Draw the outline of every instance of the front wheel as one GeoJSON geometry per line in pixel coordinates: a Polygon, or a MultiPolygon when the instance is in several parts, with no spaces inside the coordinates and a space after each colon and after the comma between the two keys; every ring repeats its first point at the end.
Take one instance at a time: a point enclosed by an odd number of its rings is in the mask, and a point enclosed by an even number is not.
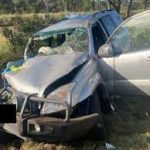
{"type": "Polygon", "coordinates": [[[111,113],[113,110],[113,106],[111,104],[110,99],[107,92],[103,86],[99,86],[96,91],[97,92],[100,103],[101,111],[103,113],[111,113]]]}
{"type": "Polygon", "coordinates": [[[19,139],[19,138],[13,135],[6,132],[5,131],[4,129],[0,128],[0,143],[5,143],[12,142],[14,139],[14,141],[19,139]]]}
{"type": "Polygon", "coordinates": [[[97,122],[89,134],[90,139],[91,138],[105,140],[107,138],[107,134],[104,124],[102,116],[101,106],[98,94],[97,95],[97,91],[96,90],[92,96],[91,95],[90,102],[90,112],[88,113],[97,113],[99,114],[99,118],[97,122]]]}

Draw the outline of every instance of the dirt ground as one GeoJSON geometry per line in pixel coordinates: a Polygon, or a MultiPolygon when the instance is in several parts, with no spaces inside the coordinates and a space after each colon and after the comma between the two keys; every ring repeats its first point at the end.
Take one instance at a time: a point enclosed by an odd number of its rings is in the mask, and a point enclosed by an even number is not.
{"type": "Polygon", "coordinates": [[[105,125],[108,131],[109,135],[108,139],[105,141],[91,141],[87,140],[77,141],[73,143],[61,143],[53,144],[43,143],[39,143],[31,141],[23,142],[16,140],[18,141],[15,140],[9,143],[3,144],[0,145],[0,149],[9,150],[15,150],[19,149],[24,150],[74,150],[97,150],[106,149],[105,144],[106,143],[112,144],[118,150],[150,150],[150,99],[148,98],[141,98],[139,97],[135,98],[129,97],[131,98],[123,98],[115,99],[113,103],[116,109],[117,110],[113,113],[108,115],[103,115],[105,123],[105,125]]]}

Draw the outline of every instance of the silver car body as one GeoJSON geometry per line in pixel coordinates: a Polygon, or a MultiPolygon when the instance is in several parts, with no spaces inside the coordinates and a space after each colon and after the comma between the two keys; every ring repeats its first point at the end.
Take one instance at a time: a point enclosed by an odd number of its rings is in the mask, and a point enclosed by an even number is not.
{"type": "Polygon", "coordinates": [[[104,74],[104,81],[105,79],[107,86],[108,84],[108,90],[111,86],[111,92],[113,95],[130,96],[134,96],[138,95],[143,96],[149,96],[150,94],[150,39],[150,23],[149,19],[150,15],[150,10],[145,12],[137,15],[130,18],[123,22],[111,36],[106,43],[106,44],[101,47],[99,51],[99,55],[102,59],[99,59],[101,66],[102,70],[103,68],[105,70],[101,72],[104,74]],[[104,63],[105,67],[103,65],[104,63]]]}

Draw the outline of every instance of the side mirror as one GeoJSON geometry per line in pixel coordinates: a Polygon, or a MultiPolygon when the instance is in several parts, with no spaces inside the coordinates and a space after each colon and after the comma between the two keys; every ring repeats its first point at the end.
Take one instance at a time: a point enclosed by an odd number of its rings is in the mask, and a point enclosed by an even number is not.
{"type": "Polygon", "coordinates": [[[98,51],[98,55],[100,58],[104,57],[108,57],[113,55],[112,50],[112,49],[111,45],[107,44],[105,44],[101,46],[98,51]]]}

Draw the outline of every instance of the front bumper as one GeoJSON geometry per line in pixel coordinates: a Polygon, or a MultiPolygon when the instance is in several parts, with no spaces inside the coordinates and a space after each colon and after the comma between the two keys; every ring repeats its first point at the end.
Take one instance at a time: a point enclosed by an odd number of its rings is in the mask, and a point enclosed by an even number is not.
{"type": "Polygon", "coordinates": [[[74,139],[81,138],[87,135],[92,128],[93,128],[98,121],[99,123],[101,119],[99,114],[92,114],[75,118],[70,118],[70,112],[71,108],[65,102],[56,100],[50,100],[48,99],[35,97],[34,95],[29,95],[19,92],[9,86],[2,91],[1,95],[6,91],[11,93],[15,93],[17,95],[24,97],[24,100],[20,112],[17,112],[17,122],[12,124],[2,124],[4,125],[0,126],[8,132],[22,138],[26,137],[28,138],[32,138],[37,140],[50,142],[59,141],[66,141],[74,139]],[[39,103],[44,102],[52,103],[56,103],[64,106],[65,108],[65,118],[63,119],[61,118],[51,117],[47,114],[48,115],[34,114],[33,115],[32,110],[30,110],[29,114],[25,114],[25,112],[27,105],[28,101],[31,101],[39,103]]]}
{"type": "Polygon", "coordinates": [[[65,123],[62,119],[47,117],[38,117],[30,119],[27,122],[28,126],[27,130],[27,134],[31,137],[37,140],[50,142],[55,141],[66,141],[79,138],[85,137],[94,126],[97,122],[99,118],[99,115],[97,114],[90,114],[92,115],[82,116],[84,117],[73,118],[66,122],[65,123]]]}

